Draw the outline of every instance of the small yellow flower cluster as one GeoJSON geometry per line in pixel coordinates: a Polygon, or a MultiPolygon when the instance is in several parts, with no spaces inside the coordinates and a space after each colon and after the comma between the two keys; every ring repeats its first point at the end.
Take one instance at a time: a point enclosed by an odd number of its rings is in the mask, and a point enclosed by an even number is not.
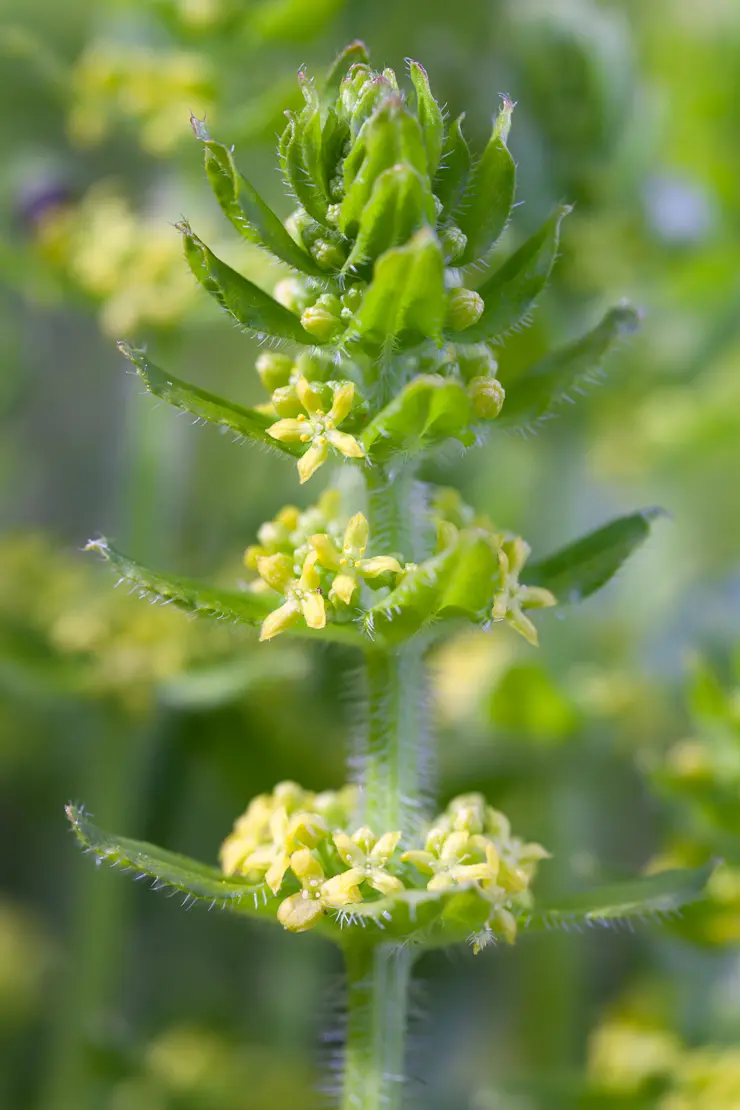
{"type": "Polygon", "coordinates": [[[507,819],[485,803],[479,794],[464,795],[454,799],[429,831],[424,848],[397,853],[402,833],[394,829],[378,835],[366,826],[350,829],[357,798],[356,789],[348,786],[337,792],[311,793],[291,782],[282,782],[271,795],[255,797],[222,846],[221,863],[225,874],[244,876],[252,882],[264,882],[274,895],[283,897],[278,910],[278,919],[289,931],[302,932],[316,925],[325,913],[423,888],[441,895],[455,887],[476,884],[491,904],[491,915],[484,931],[474,937],[476,952],[497,935],[514,942],[517,922],[511,908],[525,904],[527,891],[538,861],[549,855],[539,844],[526,844],[511,836],[507,819]]]}
{"type": "Polygon", "coordinates": [[[502,935],[512,944],[516,937],[516,918],[510,910],[514,904],[523,905],[538,862],[549,857],[549,853],[538,843],[525,843],[512,836],[508,819],[488,804],[480,793],[472,793],[455,797],[429,830],[423,850],[409,850],[401,856],[402,861],[411,863],[425,875],[429,875],[427,890],[442,891],[459,884],[476,883],[494,907],[487,929],[473,939],[476,952],[492,939],[494,933],[502,935]]]}
{"type": "Polygon", "coordinates": [[[305,483],[328,459],[330,447],[345,457],[364,458],[365,454],[363,447],[353,435],[338,430],[338,425],[344,422],[351,413],[355,391],[354,383],[347,381],[334,384],[330,406],[327,412],[319,389],[301,377],[294,386],[303,411],[293,418],[281,418],[267,429],[268,434],[278,441],[294,444],[301,443],[309,445],[307,450],[298,461],[297,467],[301,483],[305,483]]]}
{"type": "Polygon", "coordinates": [[[327,616],[327,600],[335,614],[352,605],[361,581],[380,586],[403,572],[402,564],[392,555],[365,557],[369,536],[368,522],[362,513],[355,514],[342,531],[337,519],[339,505],[337,491],[329,491],[322,496],[317,506],[302,513],[292,505],[283,509],[273,521],[263,525],[258,534],[260,544],[249,547],[245,554],[245,565],[259,574],[259,580],[251,585],[253,589],[271,589],[285,598],[284,604],[271,612],[262,625],[260,640],[270,639],[303,618],[308,628],[319,629],[325,627],[327,616]]]}
{"type": "Polygon", "coordinates": [[[183,123],[194,110],[200,118],[211,117],[216,90],[206,57],[201,53],[180,50],[158,51],[145,46],[122,45],[98,41],[87,48],[77,63],[73,76],[74,94],[68,127],[73,140],[84,145],[92,145],[103,141],[121,116],[135,119],[143,147],[155,155],[166,155],[188,135],[183,123]]]}

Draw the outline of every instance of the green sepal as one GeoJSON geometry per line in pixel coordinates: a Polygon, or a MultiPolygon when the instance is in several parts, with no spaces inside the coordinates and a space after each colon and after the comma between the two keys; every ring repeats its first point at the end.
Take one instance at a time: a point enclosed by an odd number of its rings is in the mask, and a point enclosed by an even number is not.
{"type": "Polygon", "coordinates": [[[508,98],[504,98],[503,104],[495,121],[491,138],[470,177],[459,210],[457,221],[467,240],[467,245],[457,264],[463,265],[484,257],[493,246],[506,226],[514,200],[516,180],[516,166],[506,144],[514,105],[508,98]]]}
{"type": "Polygon", "coordinates": [[[558,252],[560,226],[563,219],[572,209],[569,205],[560,205],[538,230],[515,251],[508,260],[476,290],[484,302],[484,310],[478,321],[460,333],[454,333],[457,340],[463,342],[475,342],[499,337],[521,324],[533,307],[536,300],[547,284],[558,252]]]}
{"type": "Polygon", "coordinates": [[[526,584],[544,587],[554,593],[560,603],[575,602],[585,599],[606,584],[620,569],[633,552],[648,538],[653,521],[667,514],[661,508],[651,508],[618,518],[544,559],[526,564],[522,577],[526,584]]]}
{"type": "Polygon", "coordinates": [[[409,59],[409,74],[416,90],[417,102],[416,106],[418,118],[422,128],[427,157],[427,175],[433,178],[439,166],[444,140],[444,119],[440,108],[431,92],[427,72],[421,64],[409,59]]]}
{"type": "Polygon", "coordinates": [[[358,230],[364,210],[369,201],[376,179],[383,171],[400,164],[410,165],[428,182],[424,141],[419,122],[404,106],[401,96],[392,92],[362,126],[344,163],[345,196],[341,208],[339,226],[346,235],[353,236],[358,230]]]}
{"type": "Polygon", "coordinates": [[[369,55],[366,45],[360,40],[355,40],[341,51],[328,71],[320,88],[320,97],[324,107],[334,104],[338,97],[341,84],[351,66],[360,63],[369,64],[369,55]]]}
{"type": "Polygon", "coordinates": [[[582,924],[591,925],[607,925],[624,920],[648,920],[671,914],[685,906],[702,898],[708,881],[716,865],[712,862],[700,868],[671,870],[651,876],[616,883],[566,896],[553,902],[536,905],[534,909],[522,912],[518,925],[524,932],[582,924]]]}
{"type": "Polygon", "coordinates": [[[447,218],[454,215],[465,193],[470,175],[472,162],[469,148],[462,132],[462,124],[465,118],[464,112],[451,124],[446,137],[439,168],[434,181],[433,190],[442,206],[442,216],[447,218]]]}
{"type": "Polygon", "coordinates": [[[406,164],[398,164],[382,172],[376,179],[368,202],[362,214],[354,245],[343,270],[352,270],[374,260],[385,251],[406,242],[423,224],[432,224],[434,220],[434,205],[427,179],[422,177],[414,168],[406,164]]]}
{"type": "Polygon", "coordinates": [[[222,210],[233,226],[247,240],[263,247],[280,260],[296,269],[313,276],[321,276],[323,272],[316,262],[295,242],[279,219],[259,195],[247,179],[237,170],[231,150],[224,145],[211,139],[204,122],[192,117],[191,121],[196,137],[203,143],[206,173],[215,196],[222,210]]]}
{"type": "Polygon", "coordinates": [[[592,375],[597,371],[604,356],[624,335],[634,332],[639,324],[639,315],[633,307],[622,305],[609,310],[601,321],[593,330],[574,342],[549,354],[527,369],[512,382],[506,384],[506,402],[497,422],[501,426],[513,426],[526,427],[551,416],[559,403],[570,400],[569,391],[582,392],[582,386],[593,381],[592,375]]]}
{"type": "Polygon", "coordinates": [[[313,219],[326,226],[327,204],[324,195],[316,191],[316,186],[309,177],[304,158],[303,141],[303,128],[300,116],[296,117],[292,112],[286,112],[288,122],[279,141],[278,149],[283,173],[287,183],[298,202],[313,219]]]}
{"type": "Polygon", "coordinates": [[[239,877],[227,877],[217,869],[185,856],[171,852],[146,842],[114,836],[103,831],[92,822],[82,808],[69,804],[65,810],[77,840],[86,852],[93,854],[97,861],[106,863],[123,871],[135,872],[135,879],[151,878],[154,888],[180,892],[186,896],[184,903],[199,901],[210,907],[226,908],[250,917],[275,920],[280,899],[275,897],[264,883],[252,884],[239,877]]]}
{"type": "Polygon", "coordinates": [[[404,246],[391,249],[379,257],[374,268],[373,279],[345,334],[346,341],[357,341],[371,351],[395,347],[406,347],[430,338],[440,345],[447,308],[447,299],[444,286],[444,260],[438,240],[430,228],[422,228],[404,246]]]}
{"type": "MultiPolygon", "coordinates": [[[[113,548],[104,537],[87,544],[85,550],[96,552],[109,562],[118,574],[121,582],[126,581],[140,597],[172,604],[188,613],[252,625],[260,624],[269,613],[283,603],[283,598],[271,593],[258,593],[248,590],[238,591],[214,587],[186,577],[160,573],[140,564],[113,548]]],[[[285,634],[294,637],[320,639],[361,647],[368,647],[365,637],[352,625],[329,622],[322,630],[311,630],[300,622],[286,630],[285,634]]]]}
{"type": "Polygon", "coordinates": [[[215,256],[210,250],[192,231],[187,222],[176,225],[183,235],[185,255],[191,270],[199,282],[238,323],[258,337],[273,336],[308,345],[316,345],[317,340],[302,328],[299,317],[277,302],[268,294],[215,256]]]}
{"type": "Polygon", "coordinates": [[[407,384],[393,400],[373,418],[362,435],[362,441],[369,458],[374,461],[385,460],[400,452],[412,456],[437,445],[450,438],[455,438],[468,447],[476,441],[471,428],[471,406],[466,390],[457,380],[436,375],[420,375],[407,384]]]}
{"type": "Polygon", "coordinates": [[[166,373],[147,358],[144,352],[120,341],[117,348],[134,366],[149,392],[180,410],[188,412],[201,419],[233,430],[236,434],[261,443],[295,457],[303,454],[302,445],[290,444],[276,440],[267,434],[267,428],[275,422],[273,418],[253,409],[249,409],[224,399],[166,373]]]}

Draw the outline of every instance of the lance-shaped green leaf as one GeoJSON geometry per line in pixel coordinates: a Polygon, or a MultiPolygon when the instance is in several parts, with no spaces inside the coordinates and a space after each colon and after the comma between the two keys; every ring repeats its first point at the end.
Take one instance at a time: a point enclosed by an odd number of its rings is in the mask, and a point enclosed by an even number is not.
{"type": "Polygon", "coordinates": [[[442,206],[442,217],[453,216],[465,193],[471,170],[471,155],[462,131],[462,124],[465,117],[464,112],[451,125],[446,137],[439,168],[435,177],[433,189],[442,206]]]}
{"type": "Polygon", "coordinates": [[[467,617],[477,619],[490,614],[493,592],[499,576],[498,549],[491,541],[490,534],[482,530],[467,529],[459,533],[456,545],[457,557],[454,567],[444,588],[440,593],[436,616],[443,618],[467,617]]]}
{"type": "Polygon", "coordinates": [[[391,92],[376,111],[363,124],[344,163],[345,198],[342,203],[339,226],[346,235],[354,236],[359,227],[363,212],[368,203],[377,178],[384,171],[395,165],[410,165],[428,182],[424,141],[419,122],[405,107],[399,94],[391,92]]]}
{"type": "Polygon", "coordinates": [[[447,299],[444,287],[444,261],[438,240],[430,228],[421,228],[406,245],[389,250],[379,257],[374,268],[373,279],[345,335],[347,341],[356,340],[371,351],[396,346],[404,347],[430,337],[441,345],[443,327],[447,310],[447,299]]]}
{"type": "Polygon", "coordinates": [[[110,835],[96,826],[82,808],[69,804],[65,810],[77,839],[85,851],[94,855],[97,861],[133,873],[136,880],[151,879],[154,889],[166,889],[186,895],[183,904],[198,901],[208,906],[227,908],[250,917],[275,920],[280,899],[275,897],[264,883],[252,884],[240,877],[227,877],[218,870],[185,856],[171,852],[149,843],[110,835]]]}
{"type": "Polygon", "coordinates": [[[300,139],[302,160],[310,184],[314,190],[316,203],[324,218],[330,202],[328,187],[322,155],[322,128],[320,98],[314,83],[300,70],[298,78],[305,102],[305,106],[298,116],[296,126],[296,136],[300,139]]]}
{"type": "Polygon", "coordinates": [[[714,862],[700,868],[672,870],[647,877],[616,883],[566,896],[551,903],[545,903],[523,913],[519,923],[521,929],[530,931],[587,924],[606,925],[621,921],[659,919],[661,915],[670,915],[703,897],[707,883],[715,867],[714,862]]]}
{"type": "Polygon", "coordinates": [[[320,89],[321,103],[325,107],[334,103],[338,96],[341,83],[351,66],[358,63],[368,64],[369,56],[365,43],[359,40],[355,40],[342,50],[335,60],[326,75],[320,89]]]}
{"type": "Polygon", "coordinates": [[[265,248],[277,258],[296,269],[313,276],[321,276],[323,272],[316,262],[295,242],[280,220],[264,201],[246,178],[237,170],[231,150],[222,144],[211,139],[204,122],[192,117],[191,122],[196,137],[203,143],[206,173],[219,205],[229,220],[245,239],[265,248]]]}
{"type": "Polygon", "coordinates": [[[238,435],[264,444],[296,457],[303,453],[300,445],[283,443],[268,435],[267,430],[274,422],[274,418],[226,400],[166,373],[148,359],[144,351],[133,348],[120,341],[117,348],[134,366],[149,392],[180,410],[191,413],[198,418],[231,429],[238,435]]]}
{"type": "Polygon", "coordinates": [[[297,200],[311,217],[326,225],[327,207],[326,199],[311,179],[304,159],[303,132],[300,116],[296,117],[293,113],[287,112],[288,122],[279,142],[279,155],[284,176],[289,187],[297,200]]]}
{"type": "Polygon", "coordinates": [[[572,401],[571,392],[583,393],[583,385],[593,383],[601,362],[606,354],[624,335],[634,332],[639,324],[639,315],[631,306],[622,305],[611,309],[593,330],[574,342],[548,355],[527,369],[511,383],[506,383],[506,401],[498,422],[499,426],[512,426],[525,427],[551,415],[561,402],[572,401]]]}
{"type": "Polygon", "coordinates": [[[428,186],[428,181],[409,165],[398,164],[382,172],[375,182],[369,201],[362,214],[356,239],[343,270],[350,270],[376,258],[385,251],[406,242],[422,225],[432,223],[434,219],[434,209],[433,198],[428,186]]]}
{"type": "Polygon", "coordinates": [[[427,156],[427,172],[430,177],[434,177],[440,162],[444,139],[444,122],[441,110],[431,92],[427,72],[421,64],[409,59],[409,72],[416,91],[417,99],[417,113],[422,129],[427,156]]]}
{"type": "Polygon", "coordinates": [[[467,240],[467,245],[459,260],[461,266],[485,256],[495,243],[504,229],[514,201],[516,178],[516,166],[506,145],[514,103],[506,96],[495,121],[491,138],[470,177],[460,208],[457,221],[467,240]]]}
{"type": "Polygon", "coordinates": [[[539,229],[497,270],[477,290],[484,303],[483,313],[476,323],[454,336],[459,342],[473,342],[500,337],[524,320],[548,282],[558,251],[560,225],[563,219],[571,210],[571,206],[563,205],[558,207],[539,229]]]}
{"type": "Polygon", "coordinates": [[[270,335],[309,345],[315,345],[318,340],[303,329],[299,317],[277,302],[272,297],[215,256],[210,250],[192,231],[187,222],[176,225],[183,235],[186,259],[194,275],[203,286],[239,324],[258,336],[270,335]]]}
{"type": "MultiPolygon", "coordinates": [[[[283,599],[274,594],[265,594],[247,590],[239,591],[213,587],[190,578],[161,573],[146,567],[113,548],[106,539],[102,538],[88,543],[85,549],[99,553],[108,561],[118,574],[120,582],[126,582],[143,598],[160,601],[165,604],[172,604],[189,613],[253,625],[260,624],[268,614],[283,603],[283,599]]],[[[314,631],[298,623],[286,631],[288,635],[314,639],[318,637],[330,641],[366,648],[368,642],[352,624],[328,623],[323,630],[314,631]]]]}
{"type": "Polygon", "coordinates": [[[420,375],[407,384],[393,400],[375,416],[363,433],[362,441],[370,460],[384,460],[398,453],[413,455],[437,445],[447,439],[454,438],[469,446],[476,440],[471,429],[471,406],[467,393],[459,381],[434,375],[420,375]]]}
{"type": "Polygon", "coordinates": [[[621,517],[598,529],[572,544],[568,545],[547,558],[527,564],[522,576],[527,584],[545,587],[553,592],[560,603],[580,601],[597,591],[615,575],[630,556],[648,538],[653,522],[666,514],[660,508],[652,508],[621,517]]]}

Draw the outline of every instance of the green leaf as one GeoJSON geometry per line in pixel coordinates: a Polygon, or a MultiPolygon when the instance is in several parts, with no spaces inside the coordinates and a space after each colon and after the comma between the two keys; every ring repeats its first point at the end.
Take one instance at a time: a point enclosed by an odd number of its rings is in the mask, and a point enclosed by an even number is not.
{"type": "Polygon", "coordinates": [[[304,123],[292,113],[287,113],[288,122],[279,144],[279,153],[286,182],[297,200],[311,217],[321,223],[326,225],[327,204],[325,199],[311,179],[304,158],[303,135],[304,123]]]}
{"type": "Polygon", "coordinates": [[[553,592],[560,603],[580,601],[597,591],[615,575],[630,556],[649,537],[652,523],[666,514],[662,509],[652,508],[621,517],[600,528],[544,559],[527,564],[522,575],[527,584],[545,587],[553,592]]]}
{"type": "Polygon", "coordinates": [[[295,457],[303,453],[301,445],[283,443],[268,435],[266,429],[274,423],[274,419],[256,410],[245,408],[167,374],[148,359],[144,351],[133,348],[120,341],[117,348],[134,366],[149,392],[180,410],[188,412],[197,417],[232,430],[237,434],[280,450],[295,457]]]}
{"type": "Polygon", "coordinates": [[[356,340],[372,350],[397,346],[406,346],[430,338],[441,344],[443,326],[447,309],[447,300],[444,287],[444,261],[438,240],[430,229],[424,227],[404,246],[391,249],[379,257],[375,265],[373,279],[345,335],[347,341],[356,340]]]}
{"type": "Polygon", "coordinates": [[[435,177],[433,189],[442,206],[442,216],[447,218],[454,215],[465,193],[471,169],[471,155],[462,131],[462,124],[465,117],[464,112],[452,123],[447,134],[439,168],[435,177]]]}
{"type": "Polygon", "coordinates": [[[474,435],[470,430],[471,414],[470,401],[464,388],[456,380],[433,375],[420,375],[405,386],[393,400],[375,416],[363,433],[362,442],[371,460],[384,460],[399,452],[409,455],[417,454],[450,438],[455,438],[467,445],[474,443],[474,435]]]}
{"type": "Polygon", "coordinates": [[[457,219],[458,224],[467,238],[467,244],[458,265],[464,265],[485,256],[498,239],[505,227],[514,201],[516,178],[516,166],[506,145],[514,104],[506,97],[495,121],[492,135],[468,182],[457,219]]]}
{"type": "Polygon", "coordinates": [[[544,223],[477,291],[485,305],[483,313],[474,325],[453,336],[459,342],[472,342],[500,337],[523,321],[548,282],[558,251],[560,225],[563,219],[571,210],[571,206],[561,205],[544,223]]]}
{"type": "Polygon", "coordinates": [[[452,547],[425,561],[406,573],[399,585],[364,613],[365,628],[371,639],[379,636],[389,643],[399,643],[414,635],[435,616],[442,597],[456,566],[458,555],[456,547],[452,547]]]}
{"type": "MultiPolygon", "coordinates": [[[[138,563],[111,546],[104,537],[87,544],[85,550],[95,551],[108,561],[119,575],[121,581],[128,581],[141,598],[158,599],[190,613],[254,625],[260,624],[266,616],[284,601],[276,595],[224,589],[210,586],[190,578],[160,573],[138,563]]],[[[363,648],[368,646],[363,634],[352,624],[328,623],[323,630],[314,631],[301,624],[297,624],[286,630],[285,635],[336,642],[363,648]]]]}
{"type": "Polygon", "coordinates": [[[337,57],[327,73],[319,92],[324,106],[332,105],[338,97],[341,83],[351,66],[358,63],[369,64],[369,56],[366,45],[361,40],[356,40],[343,49],[337,57]]]}
{"type": "Polygon", "coordinates": [[[183,235],[186,259],[194,275],[203,286],[238,323],[259,337],[270,335],[308,345],[316,345],[316,339],[303,329],[299,317],[278,303],[268,294],[220,260],[208,248],[192,231],[187,222],[177,225],[183,235]]]}
{"type": "Polygon", "coordinates": [[[400,164],[382,172],[375,181],[369,201],[362,213],[356,239],[343,271],[351,270],[375,259],[386,250],[406,242],[422,225],[433,222],[434,214],[433,199],[426,180],[411,166],[400,164]]]}
{"type": "Polygon", "coordinates": [[[427,156],[427,172],[430,177],[434,177],[440,162],[444,138],[444,124],[442,112],[431,92],[427,72],[421,64],[409,59],[409,73],[417,94],[417,113],[422,129],[427,156]]]}
{"type": "Polygon", "coordinates": [[[438,617],[451,618],[466,616],[472,619],[482,618],[490,610],[494,588],[499,573],[498,550],[493,547],[487,533],[473,529],[467,529],[459,534],[456,547],[457,556],[454,568],[445,587],[441,592],[436,614],[438,617]]]}
{"type": "Polygon", "coordinates": [[[561,926],[565,928],[579,923],[608,925],[612,922],[635,919],[645,920],[665,914],[670,914],[703,897],[707,883],[715,867],[714,862],[700,868],[673,870],[647,877],[635,879],[569,895],[552,903],[545,903],[523,913],[519,923],[521,929],[531,931],[561,926]]]}
{"type": "Polygon", "coordinates": [[[167,889],[180,892],[186,896],[183,903],[199,901],[211,906],[227,908],[253,918],[275,919],[280,899],[275,897],[264,883],[251,884],[242,878],[225,876],[217,869],[145,842],[110,835],[94,825],[82,808],[69,804],[65,811],[77,838],[83,848],[94,855],[98,861],[123,870],[136,872],[136,879],[150,878],[155,889],[167,889]]]}
{"type": "Polygon", "coordinates": [[[564,401],[571,400],[570,391],[581,392],[584,384],[592,383],[603,357],[624,335],[634,332],[639,324],[639,315],[631,306],[621,305],[610,310],[593,330],[574,342],[548,355],[527,369],[511,383],[506,383],[506,399],[503,410],[497,421],[500,427],[511,426],[526,427],[553,415],[555,408],[564,401]]]}
{"type": "Polygon", "coordinates": [[[247,179],[237,170],[232,153],[226,146],[211,139],[204,122],[191,117],[191,123],[197,138],[204,144],[206,174],[220,207],[232,224],[246,240],[261,246],[269,251],[277,258],[296,269],[313,276],[321,276],[323,272],[316,262],[295,242],[280,220],[259,195],[247,179]]]}

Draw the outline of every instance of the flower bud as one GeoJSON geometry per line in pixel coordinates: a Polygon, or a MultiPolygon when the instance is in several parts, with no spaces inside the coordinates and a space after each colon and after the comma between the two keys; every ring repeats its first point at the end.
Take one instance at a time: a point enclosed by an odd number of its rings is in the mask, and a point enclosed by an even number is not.
{"type": "Polygon", "coordinates": [[[463,253],[467,244],[467,238],[460,228],[455,225],[450,225],[442,230],[439,235],[446,263],[454,263],[463,253]]]}
{"type": "Polygon", "coordinates": [[[316,240],[312,247],[310,252],[322,268],[338,270],[342,267],[345,261],[345,254],[337,244],[325,238],[321,238],[316,240]]]}
{"type": "Polygon", "coordinates": [[[460,372],[465,381],[470,382],[475,378],[482,377],[486,378],[495,377],[498,369],[498,363],[490,349],[486,344],[479,344],[455,345],[457,361],[460,372]]]}
{"type": "Polygon", "coordinates": [[[273,296],[276,301],[293,312],[302,313],[311,303],[313,296],[302,279],[295,277],[289,277],[278,282],[273,291],[273,296]]]}
{"type": "Polygon", "coordinates": [[[293,360],[287,355],[271,351],[264,351],[257,358],[255,366],[264,387],[270,392],[288,384],[293,367],[293,360]]]}
{"type": "Polygon", "coordinates": [[[447,320],[450,327],[456,331],[461,331],[477,322],[484,311],[484,302],[480,295],[474,291],[466,288],[460,287],[450,291],[448,298],[448,311],[447,320]]]}
{"type": "Polygon", "coordinates": [[[298,397],[294,385],[287,385],[275,389],[272,394],[272,403],[276,413],[282,419],[293,419],[303,412],[303,407],[298,397]]]}
{"type": "Polygon", "coordinates": [[[468,394],[471,400],[474,412],[477,417],[484,419],[495,419],[501,412],[505,398],[505,389],[495,377],[476,377],[468,384],[468,394]]]}
{"type": "Polygon", "coordinates": [[[367,286],[365,282],[359,282],[348,288],[341,298],[341,302],[343,307],[342,314],[343,318],[353,315],[359,308],[362,302],[367,286]]]}
{"type": "Polygon", "coordinates": [[[331,359],[316,351],[303,351],[296,359],[294,365],[295,376],[304,378],[310,382],[327,381],[331,376],[333,365],[331,359]]]}
{"type": "Polygon", "coordinates": [[[315,303],[306,309],[301,316],[301,323],[305,330],[322,342],[330,341],[342,330],[344,326],[340,318],[341,304],[338,298],[332,294],[322,294],[315,303]]]}

